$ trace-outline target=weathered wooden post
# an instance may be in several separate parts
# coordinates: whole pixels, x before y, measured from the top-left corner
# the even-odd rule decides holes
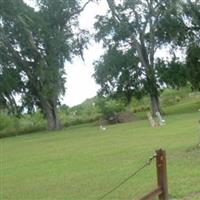
[[[159,186],[162,190],[162,193],[158,195],[159,199],[160,200],[167,200],[169,199],[168,194],[168,188],[167,177],[167,173],[166,156],[166,152],[164,150],[160,149],[156,151],[156,162],[157,172],[157,176],[158,188]]]

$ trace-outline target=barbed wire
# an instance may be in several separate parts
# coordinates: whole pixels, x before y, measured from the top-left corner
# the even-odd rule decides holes
[[[98,200],[102,200],[103,199],[116,190],[124,184],[130,179],[134,177],[135,176],[145,168],[150,165],[152,161],[156,156],[155,154],[151,157],[150,157],[144,165],[138,169],[133,173],[127,177],[127,178],[122,181],[117,185],[100,197],[96,199]]]

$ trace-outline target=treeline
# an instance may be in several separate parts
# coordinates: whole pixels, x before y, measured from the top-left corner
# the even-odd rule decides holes
[[[93,123],[95,126],[104,124],[104,122],[109,123],[117,123],[120,121],[114,121],[120,113],[133,113],[134,120],[137,120],[146,118],[146,113],[149,112],[150,106],[150,101],[148,97],[149,96],[145,96],[139,100],[133,97],[128,105],[124,99],[113,99],[109,97],[108,98],[96,97],[87,100],[81,104],[70,108],[66,105],[59,106],[58,111],[58,115],[61,122],[62,128],[81,124],[89,123]],[[48,128],[45,120],[40,110],[38,110],[30,114],[22,114],[20,118],[13,115],[9,115],[6,110],[1,110],[0,115],[0,138],[42,131],[43,132]],[[170,106],[185,102],[190,103],[191,100],[197,102],[199,106],[198,100],[200,99],[200,93],[191,93],[190,85],[188,87],[177,90],[169,89],[165,89],[162,93],[160,98],[161,100],[161,104],[164,109]],[[195,107],[196,110],[190,110],[190,112],[197,111],[197,108]]]
[[[94,37],[86,30],[81,29],[79,25],[79,18],[80,14],[88,4],[94,2],[90,0],[84,1],[80,0],[66,1],[38,0],[36,9],[29,6],[22,0],[0,0],[0,106],[9,116],[23,117],[22,113],[26,112],[30,115],[39,110],[41,114],[47,121],[48,130],[56,130],[62,128],[62,124],[59,118],[59,111],[60,99],[65,93],[65,87],[66,77],[64,67],[65,63],[71,62],[75,55],[83,57],[83,52],[91,38],[102,43],[106,53],[99,58],[94,64],[95,68],[94,78],[101,87],[98,94],[104,99],[111,98],[113,102],[122,99],[127,106],[131,101],[132,97],[139,99],[148,96],[152,113],[161,112],[160,97],[163,88],[167,87],[179,89],[189,84],[193,90],[200,90],[200,2],[188,0],[155,0],[139,1],[127,0],[120,2],[113,0],[106,0],[109,8],[105,16],[96,16],[95,31]],[[169,59],[165,59],[158,56],[158,52],[164,49],[168,49]],[[20,101],[16,102],[16,96],[20,97]],[[181,54],[177,54],[177,50],[181,50]]]

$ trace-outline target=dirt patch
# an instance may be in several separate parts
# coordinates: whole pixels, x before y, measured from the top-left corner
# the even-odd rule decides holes
[[[123,123],[132,122],[136,120],[136,119],[135,115],[131,112],[119,112],[121,113],[117,113],[111,117],[110,117],[107,119],[101,119],[100,121],[100,125],[105,125],[112,124]]]

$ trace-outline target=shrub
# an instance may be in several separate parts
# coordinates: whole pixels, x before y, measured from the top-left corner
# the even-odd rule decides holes
[[[59,110],[59,115],[63,125],[66,126],[76,125],[79,124],[88,123],[96,121],[100,118],[100,114],[97,107],[95,103],[96,98],[90,98],[92,99],[88,99],[81,104],[70,108],[68,106],[66,110],[66,106],[61,106]]]
[[[97,100],[97,107],[99,108],[100,112],[103,116],[104,118],[109,119],[109,118],[114,116],[115,114],[124,110],[125,110],[125,106],[124,103],[118,100],[117,102],[117,100],[107,99],[102,97]]]
[[[182,88],[178,90],[172,89],[165,89],[161,95],[160,99],[161,101],[161,105],[164,106],[169,106],[177,103],[178,102],[182,101],[183,99],[188,98],[188,93],[189,95],[190,89],[188,88]]]
[[[9,115],[5,112],[1,112],[0,115],[0,122],[1,120],[0,127],[0,138],[5,137],[13,136],[18,135],[30,133],[43,130],[46,129],[46,122],[43,118],[42,114],[40,112],[36,112],[30,115],[31,114],[25,114],[20,118],[16,118],[15,116],[11,116]]]
[[[9,116],[6,112],[1,111],[0,116],[0,131],[10,128],[16,128],[20,125],[17,123],[19,123],[17,118],[13,116]]]

